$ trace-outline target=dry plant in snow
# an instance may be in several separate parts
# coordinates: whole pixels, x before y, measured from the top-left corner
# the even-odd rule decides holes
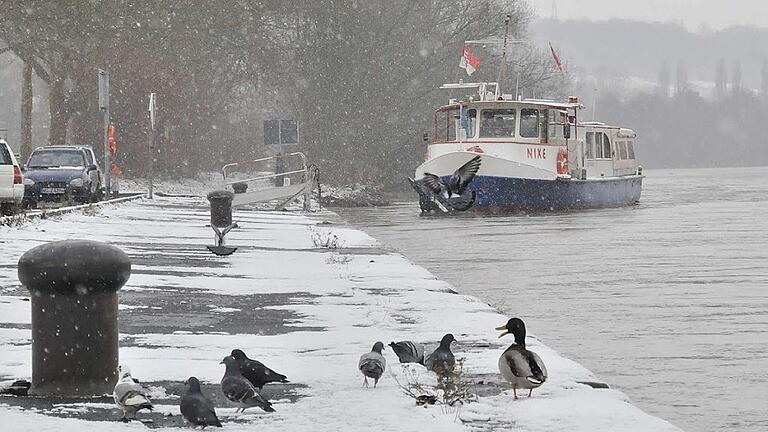
[[[310,235],[311,239],[315,247],[325,248],[330,249],[337,249],[343,247],[343,243],[333,231],[320,230],[312,226],[309,227]]]
[[[401,365],[402,373],[399,377],[390,369],[390,374],[400,389],[407,395],[415,400],[417,405],[440,405],[442,413],[453,413],[458,416],[461,405],[476,401],[478,396],[474,393],[472,384],[463,374],[463,366],[466,358],[459,358],[456,362],[456,367],[451,375],[443,376],[438,376],[420,365],[411,363]]]

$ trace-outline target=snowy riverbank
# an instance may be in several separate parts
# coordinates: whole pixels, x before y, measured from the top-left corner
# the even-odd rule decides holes
[[[209,385],[202,390],[215,399],[223,368],[218,362],[234,348],[239,348],[289,377],[292,385],[268,385],[263,393],[273,401],[277,412],[269,415],[254,408],[241,415],[222,401],[216,408],[227,430],[393,430],[404,431],[490,429],[532,431],[679,431],[675,426],[636,409],[620,391],[594,388],[578,382],[599,380],[586,369],[558,354],[529,334],[529,348],[539,353],[549,369],[550,380],[529,398],[513,401],[497,371],[497,358],[510,339],[498,339],[494,328],[508,319],[476,299],[453,293],[449,286],[402,256],[382,250],[374,238],[341,224],[330,213],[310,214],[237,211],[234,216],[242,228],[230,232],[228,243],[241,248],[231,257],[217,258],[207,252],[204,245],[213,243],[204,199],[161,198],[123,204],[91,215],[71,214],[57,220],[35,221],[18,228],[0,228],[0,379],[31,378],[29,304],[15,274],[20,254],[39,243],[68,238],[87,238],[111,242],[126,251],[133,261],[132,277],[120,293],[121,359],[143,383],[153,387],[159,416],[151,417],[155,426],[179,426],[178,395],[183,381],[192,374]],[[434,346],[447,331],[458,339],[452,350],[465,359],[464,374],[476,384],[479,401],[463,406],[458,412],[435,406],[420,408],[400,390],[391,373],[402,377],[402,369],[388,346],[385,352],[389,370],[375,390],[362,388],[356,360],[376,342],[409,339]],[[141,430],[141,424],[95,421],[115,419],[119,416],[107,400],[24,405],[19,398],[0,397],[0,416],[19,430]],[[570,323],[562,329],[582,338]],[[517,314],[525,320],[524,307]]]

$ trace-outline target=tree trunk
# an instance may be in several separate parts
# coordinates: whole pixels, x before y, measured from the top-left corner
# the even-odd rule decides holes
[[[32,114],[33,104],[32,81],[32,69],[31,58],[25,57],[22,75],[22,96],[21,111],[20,152],[21,160],[25,162],[31,153],[32,141]]]
[[[66,139],[67,127],[69,119],[69,113],[66,107],[66,98],[64,86],[64,78],[58,74],[58,71],[51,71],[51,82],[49,86],[50,121],[49,142],[50,145],[66,145]]]

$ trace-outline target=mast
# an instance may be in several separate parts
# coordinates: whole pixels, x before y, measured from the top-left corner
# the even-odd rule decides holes
[[[498,79],[497,80],[499,86],[501,85],[506,74],[507,56],[507,47],[509,24],[512,16],[508,13],[505,17],[505,29],[503,41],[502,46],[502,62],[500,66]]]

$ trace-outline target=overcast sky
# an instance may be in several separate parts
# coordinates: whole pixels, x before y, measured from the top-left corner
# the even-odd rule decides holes
[[[697,30],[704,24],[715,30],[735,25],[752,25],[760,27],[768,27],[768,0],[555,0],[558,19],[585,18],[596,20],[619,18],[643,21],[665,22],[672,21],[679,22],[691,30]],[[553,0],[529,0],[540,17],[549,18],[552,14]]]

